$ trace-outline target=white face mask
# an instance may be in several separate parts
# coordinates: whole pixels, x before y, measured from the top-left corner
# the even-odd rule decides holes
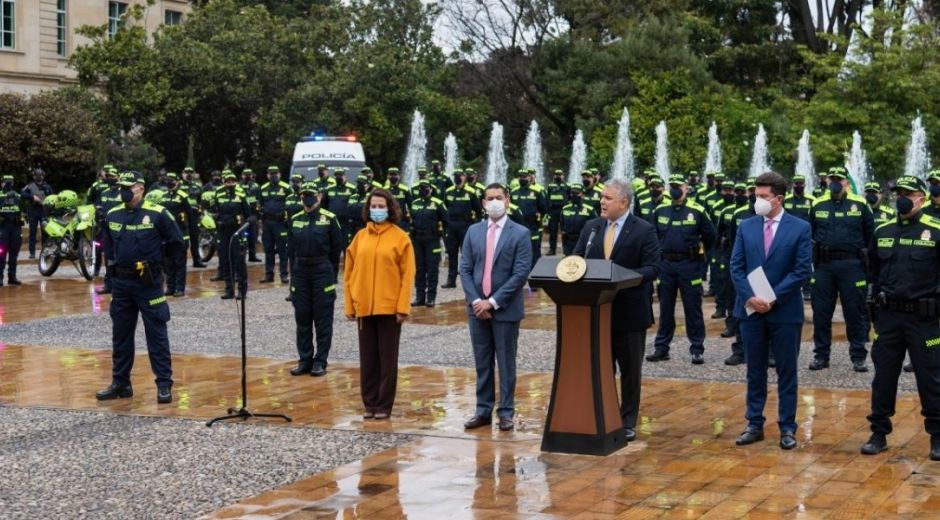
[[[754,205],[754,210],[757,215],[764,216],[768,215],[772,211],[773,207],[772,203],[768,200],[761,198],[756,198]]]
[[[491,218],[496,219],[501,218],[505,214],[506,210],[506,206],[504,201],[495,199],[486,202],[485,209],[487,213]]]

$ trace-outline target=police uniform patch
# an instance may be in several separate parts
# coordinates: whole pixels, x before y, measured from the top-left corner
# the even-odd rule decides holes
[[[925,229],[922,233],[920,239],[925,241],[930,240],[931,236],[931,234],[929,230]]]
[[[320,215],[320,217],[319,221],[322,222],[326,222],[327,220],[326,216],[324,215]]]
[[[686,220],[690,221],[694,221],[695,219],[694,215],[692,213],[688,213],[687,216]]]
[[[858,210],[858,208],[856,204],[853,204],[851,207],[850,211],[855,212],[859,211]]]
[[[145,215],[142,220],[141,223],[144,225],[150,224],[150,219],[149,215]]]

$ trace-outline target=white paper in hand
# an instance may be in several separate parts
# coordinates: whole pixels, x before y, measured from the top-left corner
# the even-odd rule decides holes
[[[761,265],[746,276],[754,296],[762,299],[769,303],[776,302],[776,296],[771,285],[768,280]],[[747,315],[751,315],[755,310],[746,305],[746,311]]]

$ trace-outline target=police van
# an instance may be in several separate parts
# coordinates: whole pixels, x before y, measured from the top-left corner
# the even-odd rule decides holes
[[[317,170],[319,165],[325,165],[331,172],[336,168],[345,167],[347,182],[353,183],[362,169],[366,166],[365,154],[362,146],[355,136],[328,136],[316,134],[304,137],[295,146],[290,174],[300,173],[307,179],[313,180],[317,178]]]

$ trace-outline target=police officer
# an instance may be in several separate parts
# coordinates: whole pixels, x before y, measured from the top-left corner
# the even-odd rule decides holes
[[[218,189],[222,188],[223,184],[222,177],[222,172],[216,170],[211,171],[210,180],[206,182],[203,186],[203,191],[214,191]]]
[[[454,186],[454,182],[442,171],[440,163],[438,160],[432,160],[431,165],[430,180],[438,197],[443,199],[450,187]]]
[[[351,223],[348,217],[348,208],[351,196],[355,193],[354,188],[347,183],[346,176],[346,170],[342,168],[336,168],[334,171],[335,184],[327,189],[326,194],[326,199],[328,203],[327,209],[336,216],[342,231],[343,240],[349,240],[349,236]]]
[[[746,219],[756,216],[754,209],[756,194],[748,194],[748,186],[744,183],[735,183],[733,187],[733,204],[724,210],[720,217],[718,242],[721,256],[726,267],[730,265],[730,257],[736,238],[736,231]],[[731,346],[732,354],[723,361],[725,365],[733,366],[745,363],[743,342],[738,321],[730,311],[725,319],[725,330],[719,335],[724,338],[736,337]],[[730,269],[724,269],[725,283],[722,288],[729,309],[733,309],[736,302],[736,292],[730,277]],[[727,185],[729,181],[725,181],[722,187]],[[773,352],[769,356],[773,359]]]
[[[940,218],[940,170],[934,170],[928,173],[927,181],[928,183],[927,187],[928,191],[929,199],[925,204],[922,211],[928,215],[936,218]]]
[[[350,224],[349,233],[346,239],[347,243],[351,243],[352,239],[360,230],[365,228],[365,222],[363,218],[363,210],[365,203],[372,188],[372,182],[366,177],[357,177],[355,190],[349,201],[346,217]]]
[[[115,206],[121,203],[120,194],[120,189],[118,185],[119,175],[116,169],[108,165],[105,170],[105,177],[101,187],[96,191],[93,197],[87,200],[96,207],[95,218],[97,231],[96,240],[103,246],[96,248],[96,254],[94,272],[96,278],[99,274],[103,264],[105,223],[107,212]],[[110,294],[111,288],[110,278],[106,269],[103,288],[95,291],[99,294]]]
[[[34,260],[37,238],[41,230],[39,224],[45,217],[45,213],[43,203],[45,197],[53,194],[54,190],[45,180],[45,173],[40,169],[35,169],[33,177],[33,182],[27,185],[22,192],[22,196],[26,203],[26,210],[29,227],[28,244],[29,258]]]
[[[709,286],[710,290],[714,287],[716,311],[711,315],[711,319],[726,319],[733,307],[733,301],[734,289],[726,287],[731,284],[730,271],[730,261],[732,241],[724,240],[728,237],[723,234],[723,227],[733,220],[734,213],[738,208],[735,202],[734,187],[734,181],[723,180],[718,187],[721,198],[715,208],[712,220],[716,227],[717,235],[715,246],[712,250],[713,268]]]
[[[148,192],[160,190],[161,191],[165,191],[167,186],[167,172],[164,170],[160,170],[157,175],[157,179],[148,187],[146,191]]]
[[[655,209],[664,204],[668,204],[670,201],[669,195],[665,193],[665,184],[661,177],[654,175],[649,180],[642,200],[638,200],[635,210],[636,214],[648,222],[654,225],[654,213]]]
[[[336,184],[336,180],[330,177],[328,168],[323,164],[319,164],[317,168],[317,178],[313,181],[319,191],[321,200],[321,204],[327,203],[325,195],[328,189]]]
[[[332,338],[332,327],[340,253],[345,247],[345,241],[336,215],[320,206],[316,182],[305,182],[301,189],[303,210],[291,216],[288,228],[290,248],[294,252],[291,282],[292,299],[297,330],[296,342],[299,358],[298,365],[289,372],[295,376],[309,373],[312,377],[325,375]],[[314,326],[316,330],[316,352],[314,352],[313,333]]]
[[[100,195],[103,191],[110,187],[106,181],[107,173],[113,166],[109,164],[104,166],[99,171],[96,179],[89,188],[86,194],[86,203],[97,206]]]
[[[442,231],[448,227],[448,220],[447,211],[443,201],[433,195],[434,189],[429,180],[425,179],[417,182],[418,198],[413,201],[411,205],[412,228],[410,233],[415,254],[416,264],[416,277],[415,282],[416,296],[411,305],[416,306],[424,305],[431,308],[435,306],[441,250],[441,239]]]
[[[4,269],[7,265],[7,278],[9,285],[22,285],[16,275],[18,256],[22,241],[22,210],[23,200],[21,194],[14,190],[14,179],[12,175],[6,174],[0,178],[0,286],[3,285]]]
[[[168,403],[172,401],[171,387],[173,383],[170,350],[166,324],[170,319],[170,311],[163,290],[163,250],[172,252],[185,247],[179,229],[165,208],[144,200],[144,179],[138,173],[124,173],[120,179],[122,204],[114,207],[107,213],[105,241],[111,244],[108,248],[107,267],[112,273],[113,292],[109,311],[113,323],[112,384],[95,395],[98,400],[132,397],[133,393],[130,376],[135,357],[134,337],[139,314],[143,318],[151,367],[156,377],[157,403]]]
[[[261,186],[259,200],[261,216],[263,223],[263,233],[262,237],[265,256],[265,276],[259,283],[270,283],[274,281],[275,252],[279,260],[279,273],[282,284],[288,282],[287,234],[286,223],[288,215],[286,211],[286,200],[292,188],[286,183],[280,180],[280,172],[277,166],[273,165],[268,167],[268,182]]]
[[[220,299],[230,299],[235,297],[234,288],[234,282],[238,283],[238,299],[244,298],[247,292],[247,272],[242,249],[244,236],[234,236],[238,228],[252,217],[251,212],[244,193],[236,188],[236,176],[231,172],[225,172],[224,177],[224,186],[215,193],[215,208],[217,212],[217,220],[219,243],[218,247],[220,266],[220,275],[225,283],[225,292]],[[283,226],[283,221],[277,229],[278,234]],[[265,236],[269,235],[267,226],[264,232]],[[282,265],[286,255],[282,255]]]
[[[588,221],[597,218],[597,214],[592,207],[584,204],[583,195],[583,186],[579,184],[570,184],[568,192],[568,203],[562,209],[559,220],[559,226],[561,230],[563,255],[567,256],[573,253],[581,232]]]
[[[455,288],[459,261],[459,253],[469,226],[483,216],[482,205],[474,190],[468,186],[462,170],[456,169],[453,175],[453,185],[447,189],[444,200],[448,217],[445,242],[448,258],[448,278],[442,288]]]
[[[298,173],[291,174],[290,183],[291,190],[285,201],[285,213],[289,216],[295,215],[299,212],[303,211],[303,207],[301,189],[304,182],[304,178],[302,174]],[[293,260],[294,256],[290,246],[290,241],[287,239],[286,244],[288,263],[291,270],[294,264]],[[292,301],[292,294],[289,290],[287,295],[284,301]],[[318,198],[322,199],[318,193]]]
[[[897,215],[895,209],[888,205],[884,204],[883,197],[881,191],[881,187],[879,183],[875,181],[871,181],[866,183],[864,187],[865,195],[865,199],[872,211],[876,228],[881,225],[895,219]]]
[[[786,212],[805,221],[810,222],[810,214],[812,205],[815,201],[814,196],[805,194],[805,177],[801,175],[794,175],[792,193],[788,194],[784,201],[784,208]]]
[[[477,173],[473,168],[464,168],[464,172],[467,178],[467,182],[468,186],[472,188],[476,193],[477,197],[482,201],[484,196],[485,188],[485,184],[479,181]]]
[[[245,168],[242,172],[240,185],[245,194],[253,216],[259,217],[259,208],[260,188],[259,184],[255,181],[255,175],[251,168]],[[248,227],[247,242],[248,261],[255,263],[262,262],[257,256],[258,228],[257,221]]]
[[[192,211],[192,218],[188,223],[190,253],[193,268],[206,268],[199,253],[199,249],[200,233],[199,222],[202,216],[201,202],[202,187],[199,181],[199,177],[192,167],[184,167],[182,174],[182,178],[180,182],[180,190],[186,193],[188,202]]]
[[[546,188],[548,204],[548,224],[549,256],[556,255],[558,232],[559,234],[561,213],[563,209],[569,202],[569,186],[564,180],[564,174],[562,169],[555,169],[552,180]]]
[[[395,224],[407,232],[410,230],[411,214],[412,194],[408,186],[401,182],[400,172],[397,167],[392,167],[388,169],[388,177],[385,189],[394,196],[399,204],[402,213],[401,219]]]
[[[654,345],[656,350],[645,358],[651,362],[669,360],[669,351],[676,325],[674,316],[677,290],[681,293],[690,348],[692,364],[703,364],[705,329],[702,307],[702,275],[705,250],[710,250],[715,240],[715,230],[704,207],[687,198],[688,189],[684,176],[677,174],[669,178],[671,204],[661,206],[654,211],[655,224],[662,246],[658,292],[660,304],[660,322]]]
[[[432,189],[432,195],[439,198],[443,196],[443,194],[438,192],[435,186],[429,178],[427,168],[423,166],[417,168],[417,179],[411,189],[411,193],[412,199],[416,199],[420,197],[419,193],[420,189],[420,181],[428,181],[428,182]]]
[[[865,267],[865,250],[870,242],[874,228],[874,217],[865,199],[849,192],[845,168],[835,167],[828,172],[828,191],[814,202],[810,216],[814,242],[814,274],[812,280],[812,302],[814,333],[814,359],[809,366],[812,371],[828,368],[832,340],[831,335],[832,319],[837,295],[841,297],[841,301],[849,343],[849,352],[855,372],[864,372],[868,370],[866,363],[867,351],[865,347],[868,337],[869,324],[864,304],[867,287]]]
[[[384,188],[384,184],[375,179],[373,170],[370,167],[366,166],[360,170],[360,175],[356,178],[365,178],[368,188],[368,192],[375,188]]]
[[[905,354],[909,353],[916,380],[926,432],[931,435],[929,456],[931,460],[940,460],[940,370],[940,300],[940,221],[922,213],[928,189],[923,181],[913,176],[905,176],[898,179],[895,186],[898,196],[896,204],[898,218],[882,225],[875,231],[868,252],[868,274],[872,284],[871,290],[876,338],[871,349],[875,372],[872,384],[871,413],[867,418],[871,425],[872,436],[860,449],[867,456],[887,450],[886,436],[892,432],[891,418],[895,413],[897,384]]]
[[[541,256],[542,218],[548,211],[548,205],[542,194],[532,188],[528,170],[522,169],[517,172],[518,187],[510,192],[511,201],[520,209],[523,216],[525,225],[530,232],[532,251],[532,268]]]
[[[598,214],[600,214],[600,200],[603,189],[598,189],[592,172],[585,170],[581,173],[583,190],[584,203],[589,206]],[[535,262],[535,259],[533,259],[533,266]]]
[[[164,256],[164,267],[167,285],[166,294],[176,297],[184,296],[186,283],[186,242],[190,240],[189,231],[189,222],[196,216],[189,203],[188,195],[180,188],[179,176],[171,171],[167,176],[167,191],[160,203],[173,218],[183,238],[184,246],[167,250]]]

